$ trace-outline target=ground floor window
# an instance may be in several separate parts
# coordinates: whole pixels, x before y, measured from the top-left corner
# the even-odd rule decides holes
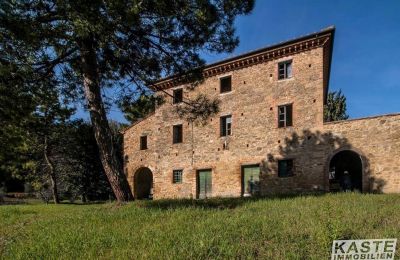
[[[173,170],[173,183],[175,184],[182,183],[182,180],[183,170]]]
[[[281,177],[289,177],[294,175],[293,166],[293,159],[286,159],[284,160],[279,160],[278,163],[278,176]]]

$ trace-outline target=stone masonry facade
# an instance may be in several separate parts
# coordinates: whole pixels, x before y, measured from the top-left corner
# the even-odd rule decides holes
[[[342,151],[352,151],[359,155],[362,167],[362,192],[400,193],[400,114],[386,115],[375,117],[325,123],[323,119],[323,108],[328,88],[334,33],[334,28],[328,28],[319,32],[206,66],[204,70],[204,81],[194,89],[177,78],[168,78],[158,81],[153,87],[158,95],[163,96],[165,102],[156,108],[153,114],[124,130],[124,168],[135,197],[141,184],[135,176],[143,169],[148,169],[152,174],[151,192],[154,199],[169,198],[197,198],[199,194],[199,170],[210,169],[212,186],[209,197],[238,197],[244,195],[243,170],[246,165],[253,165],[259,167],[258,194],[265,195],[269,194],[326,191],[330,190],[330,162],[334,156]],[[189,122],[179,117],[175,108],[186,104],[173,104],[172,96],[173,90],[183,88],[183,100],[192,100],[201,93],[220,100],[219,113],[209,118],[206,125]],[[278,106],[292,104],[292,126],[278,127]],[[220,117],[231,115],[231,135],[220,137]],[[291,61],[291,78],[278,79],[278,67],[280,62]],[[281,177],[278,173],[279,161],[289,159],[293,162],[290,176]],[[183,126],[182,142],[173,144],[173,126],[179,124]],[[231,91],[220,93],[220,78],[231,76]],[[182,178],[180,183],[173,183],[173,170],[182,170]],[[140,136],[147,136],[147,149],[140,150]]]

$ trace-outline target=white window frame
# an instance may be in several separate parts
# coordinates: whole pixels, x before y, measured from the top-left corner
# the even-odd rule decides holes
[[[293,68],[292,64],[292,60],[287,60],[278,63],[278,80],[280,80],[292,78],[292,68]],[[280,66],[283,65],[283,76],[284,77],[280,78]]]

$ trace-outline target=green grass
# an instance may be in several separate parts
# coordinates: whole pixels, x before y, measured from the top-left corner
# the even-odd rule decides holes
[[[74,259],[78,258],[123,259],[179,259],[254,258],[279,259],[329,259],[332,240],[338,239],[387,238],[400,238],[400,195],[368,195],[348,193],[346,194],[330,194],[318,196],[309,196],[254,199],[215,199],[207,201],[158,201],[136,202],[125,205],[119,205],[112,203],[92,205],[30,205],[0,206],[0,258],[11,259]],[[400,257],[398,248],[396,258]]]

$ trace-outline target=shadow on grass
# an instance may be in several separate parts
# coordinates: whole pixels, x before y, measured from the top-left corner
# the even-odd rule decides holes
[[[46,202],[40,199],[33,198],[25,199],[3,197],[0,201],[0,206],[3,205],[32,205],[41,204],[54,205],[53,201]],[[102,204],[111,202],[115,202],[113,200],[101,201],[91,201],[87,202],[75,201],[73,202],[66,200],[59,202],[60,205],[91,205]]]
[[[190,199],[164,199],[152,201],[137,201],[137,205],[140,207],[145,208],[160,209],[165,210],[187,208],[221,209],[220,210],[234,209],[243,205],[249,203],[261,200],[281,200],[290,199],[298,197],[313,197],[322,196],[327,193],[317,193],[288,194],[273,195],[253,197],[249,197],[243,198],[244,197],[234,198],[213,198],[200,200]]]

